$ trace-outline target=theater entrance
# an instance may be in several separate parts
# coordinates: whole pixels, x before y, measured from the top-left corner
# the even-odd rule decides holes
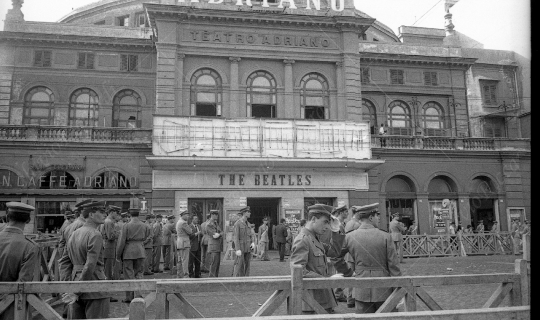
[[[279,223],[278,218],[279,207],[281,198],[247,198],[247,205],[250,207],[251,215],[249,222],[255,224],[255,232],[258,233],[259,227],[262,223],[264,217],[268,217],[270,219],[269,224],[269,241],[270,249],[274,249],[273,247],[272,230],[272,226]]]

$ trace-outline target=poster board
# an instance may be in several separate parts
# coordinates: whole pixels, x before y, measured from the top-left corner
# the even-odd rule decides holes
[[[284,209],[284,217],[286,221],[287,226],[289,227],[293,236],[293,239],[298,233],[298,231],[302,214],[302,209]]]
[[[224,251],[225,253],[224,260],[234,260],[232,245],[232,238],[235,222],[241,217],[237,214],[241,209],[226,209],[224,214],[225,219],[223,225],[223,229],[225,237],[224,238]]]

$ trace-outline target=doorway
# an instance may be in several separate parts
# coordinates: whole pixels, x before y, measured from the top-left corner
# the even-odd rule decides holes
[[[470,205],[471,223],[475,231],[480,220],[482,220],[484,225],[484,230],[491,230],[494,221],[496,221],[494,203],[496,199],[480,199],[470,199]]]
[[[207,220],[206,217],[209,214],[210,210],[219,210],[218,223],[221,225],[223,222],[223,200],[219,198],[194,199],[189,198],[188,201],[188,210],[192,216],[198,216],[199,220],[199,224],[201,224]]]
[[[273,226],[279,224],[278,217],[278,210],[280,203],[280,198],[247,198],[247,204],[250,208],[251,214],[249,221],[250,223],[255,224],[255,232],[258,232],[259,227],[262,223],[264,218],[267,217],[270,219],[268,225],[270,231],[272,231]],[[269,233],[269,248],[273,250],[273,241],[272,232]]]

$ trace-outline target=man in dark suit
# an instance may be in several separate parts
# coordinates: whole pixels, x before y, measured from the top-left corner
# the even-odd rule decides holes
[[[280,224],[275,227],[275,236],[278,248],[280,260],[280,262],[284,262],[285,251],[285,247],[288,233],[287,232],[287,227],[285,223],[286,221],[283,217],[280,221]]]
[[[218,221],[219,211],[215,210],[211,210],[210,213],[211,216],[205,226],[208,237],[208,247],[207,256],[209,272],[209,277],[219,277],[219,271],[221,256],[223,237],[223,232],[220,227]]]
[[[199,224],[199,220],[198,216],[194,215],[192,219],[192,223],[190,225],[192,232],[190,236],[190,253],[188,262],[189,278],[200,278],[201,254],[201,246],[202,232],[201,227]]]

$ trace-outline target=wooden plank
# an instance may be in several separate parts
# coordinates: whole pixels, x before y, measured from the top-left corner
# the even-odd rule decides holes
[[[14,320],[26,320],[28,317],[28,312],[26,300],[26,295],[24,294],[16,294],[15,297],[14,301],[15,305]]]
[[[416,294],[420,299],[420,300],[424,302],[429,309],[433,311],[442,310],[444,309],[421,287],[416,287]]]
[[[291,273],[290,290],[291,290],[288,307],[288,315],[297,315],[302,314],[302,309],[303,287],[303,267],[300,265],[293,265],[291,268]]]
[[[25,283],[24,289],[24,293],[28,293],[32,294],[39,293],[55,293],[62,292],[66,293],[89,292],[103,292],[142,291],[155,291],[157,281],[154,279],[145,280],[140,279],[136,280],[88,281],[73,281],[65,282],[53,281],[44,283],[42,282],[31,282]]]
[[[272,291],[290,289],[290,280],[286,279],[254,279],[246,278],[242,279],[238,278],[223,278],[223,280],[216,280],[216,278],[212,278],[212,280],[202,281],[203,282],[193,281],[193,279],[171,282],[158,282],[156,292],[169,293],[217,292],[227,291],[231,292],[262,291]]]
[[[145,297],[144,298],[144,302],[145,300],[146,307],[148,307],[156,300],[157,294],[155,291],[150,293]]]
[[[512,283],[501,283],[503,284],[499,285],[495,291],[485,304],[484,303],[483,308],[491,308],[498,307],[502,301],[503,301],[507,294],[511,291],[512,287]]]
[[[145,301],[141,298],[136,298],[131,301],[129,308],[129,320],[146,320],[146,306]]]
[[[407,292],[407,293],[405,297],[405,311],[411,312],[417,310],[416,293],[416,288],[411,286],[412,287],[404,287],[404,288]]]
[[[528,261],[521,259],[516,259],[515,264],[515,272],[519,275],[520,279],[519,284],[519,295],[517,292],[518,289],[517,286],[513,287],[513,291],[516,290],[513,294],[513,298],[521,298],[520,305],[526,306],[530,304],[530,295],[529,280]],[[513,306],[518,306],[517,301],[513,301]]]
[[[198,318],[204,318],[204,316],[184,298],[181,294],[177,293],[173,294],[168,294],[167,297],[168,301],[174,304],[185,317],[189,319]]]
[[[315,300],[313,296],[313,292],[309,290],[304,290],[304,293],[302,298],[304,302],[312,308],[316,313],[317,314],[328,314],[328,312]]]
[[[5,283],[0,282],[0,295],[5,294],[16,294],[18,291],[18,283],[14,282],[3,282]]]
[[[3,298],[0,302],[0,314],[14,302],[14,295],[9,294],[4,297]]]
[[[253,317],[268,316],[273,314],[283,303],[289,296],[291,292],[290,290],[278,290],[273,293],[265,302],[253,315]]]
[[[395,289],[392,293],[375,313],[380,313],[391,312],[395,309],[397,305],[407,292],[404,288],[398,288],[400,289]]]
[[[169,319],[168,301],[165,293],[156,293],[156,299],[154,303],[155,304],[156,314],[156,319]]]
[[[52,307],[39,298],[32,294],[28,294],[30,295],[27,295],[27,300],[30,305],[36,309],[36,311],[46,319],[49,320],[55,319],[59,320],[63,320],[63,317],[56,312]]]

